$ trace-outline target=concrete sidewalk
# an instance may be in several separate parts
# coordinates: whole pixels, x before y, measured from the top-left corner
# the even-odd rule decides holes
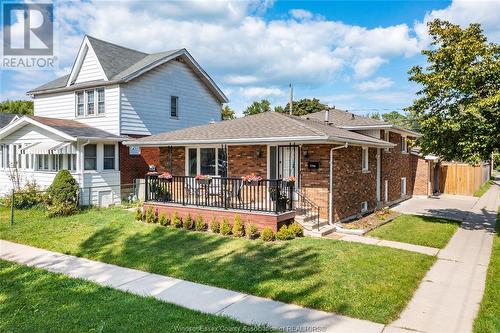
[[[88,280],[106,286],[143,296],[151,296],[163,301],[173,303],[191,309],[218,315],[226,315],[246,324],[267,324],[275,328],[289,327],[297,331],[306,331],[366,333],[379,333],[383,331],[384,325],[284,303],[246,294],[136,270],[53,252],[7,241],[0,240],[0,258],[5,260],[36,267],[82,279]]]
[[[454,216],[463,219],[461,226],[454,235],[446,247],[438,253],[438,259],[426,275],[406,309],[402,313],[399,319],[385,328],[384,333],[422,332],[429,333],[451,333],[472,332],[473,323],[478,311],[484,290],[487,271],[491,253],[494,227],[496,219],[497,209],[500,204],[500,194],[499,177],[495,183],[485,195],[475,202],[471,209],[461,206],[439,207],[435,202],[433,208],[428,210],[439,212],[438,216],[447,217]]]
[[[333,233],[325,236],[326,238],[330,238],[338,240],[360,243],[385,247],[389,247],[429,255],[433,256],[437,255],[440,249],[436,248],[406,243],[394,241],[386,240],[363,236],[342,234],[338,233]]]

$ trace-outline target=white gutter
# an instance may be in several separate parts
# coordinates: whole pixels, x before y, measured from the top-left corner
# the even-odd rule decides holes
[[[334,224],[332,223],[333,205],[333,197],[332,199],[333,191],[333,151],[336,150],[349,147],[347,142],[342,146],[334,147],[330,149],[330,153],[329,168],[330,166],[329,175],[329,199],[328,220],[328,224],[330,225]]]

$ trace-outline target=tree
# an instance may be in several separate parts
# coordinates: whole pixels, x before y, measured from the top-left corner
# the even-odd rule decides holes
[[[274,112],[284,113],[285,111],[283,107],[281,106],[275,106],[274,108]]]
[[[251,104],[243,113],[245,116],[252,115],[265,112],[270,112],[271,110],[270,103],[267,99],[263,99],[260,101],[256,101]]]
[[[293,102],[292,109],[292,114],[298,116],[304,115],[324,110],[328,106],[318,101],[320,100],[315,98],[311,99],[306,98]],[[286,113],[289,113],[290,106],[288,102],[287,105],[279,110],[275,111]]]
[[[0,112],[16,114],[23,115],[33,115],[33,101],[19,100],[14,101],[6,100],[7,101],[0,102]]]
[[[481,160],[489,159],[494,149],[500,147],[500,45],[487,42],[479,24],[472,24],[463,29],[456,25],[438,19],[428,23],[429,33],[432,39],[431,48],[422,52],[427,58],[428,66],[424,69],[420,66],[414,66],[409,72],[409,80],[418,83],[424,87],[418,92],[418,99],[407,109],[420,125],[420,131],[424,136],[418,140],[424,154],[435,153],[448,160],[461,160],[475,163]]]
[[[221,118],[222,120],[226,120],[235,119],[236,118],[234,110],[233,110],[227,105],[225,105],[221,110]]]

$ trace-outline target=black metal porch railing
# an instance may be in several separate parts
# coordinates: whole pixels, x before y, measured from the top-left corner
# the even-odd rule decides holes
[[[294,185],[283,180],[264,179],[260,181],[247,183],[240,178],[222,177],[214,177],[209,180],[198,180],[190,176],[174,176],[170,179],[161,178],[157,176],[145,175],[145,201],[154,202],[172,203],[191,206],[212,207],[217,208],[275,213],[281,213],[293,210],[293,199]]]
[[[297,197],[297,201],[296,206],[297,214],[301,215],[309,219],[312,223],[316,225],[317,231],[320,227],[320,207],[311,200],[303,193],[299,191],[296,191]]]

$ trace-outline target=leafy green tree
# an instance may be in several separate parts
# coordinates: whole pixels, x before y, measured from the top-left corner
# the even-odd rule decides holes
[[[292,109],[292,115],[300,116],[320,111],[324,110],[328,106],[320,102],[319,99],[314,98],[312,99],[305,98],[300,100],[293,102]],[[275,110],[278,112],[289,113],[290,106],[288,102],[287,105],[279,110]]]
[[[6,100],[7,101],[0,102],[0,112],[16,114],[23,115],[33,115],[33,101],[22,100],[18,100],[14,101]]]
[[[270,112],[271,110],[270,103],[267,99],[263,99],[260,101],[254,101],[243,113],[245,116],[257,114],[265,112]]]
[[[424,86],[418,93],[418,98],[408,109],[420,125],[420,132],[425,135],[418,140],[424,154],[435,153],[449,160],[461,160],[473,163],[490,158],[492,151],[500,146],[500,46],[487,41],[479,24],[472,24],[465,28],[438,19],[428,23],[429,33],[432,39],[431,48],[422,52],[427,58],[428,65],[425,69],[420,66],[414,66],[409,72],[410,80]]]
[[[281,106],[275,106],[274,108],[274,112],[284,113],[285,111],[283,107]]]
[[[235,119],[236,118],[234,110],[233,110],[227,105],[225,105],[221,110],[221,118],[222,120],[226,120]]]
[[[382,120],[382,117],[379,112],[371,112],[373,113],[368,113],[366,116],[372,119],[381,120]]]

